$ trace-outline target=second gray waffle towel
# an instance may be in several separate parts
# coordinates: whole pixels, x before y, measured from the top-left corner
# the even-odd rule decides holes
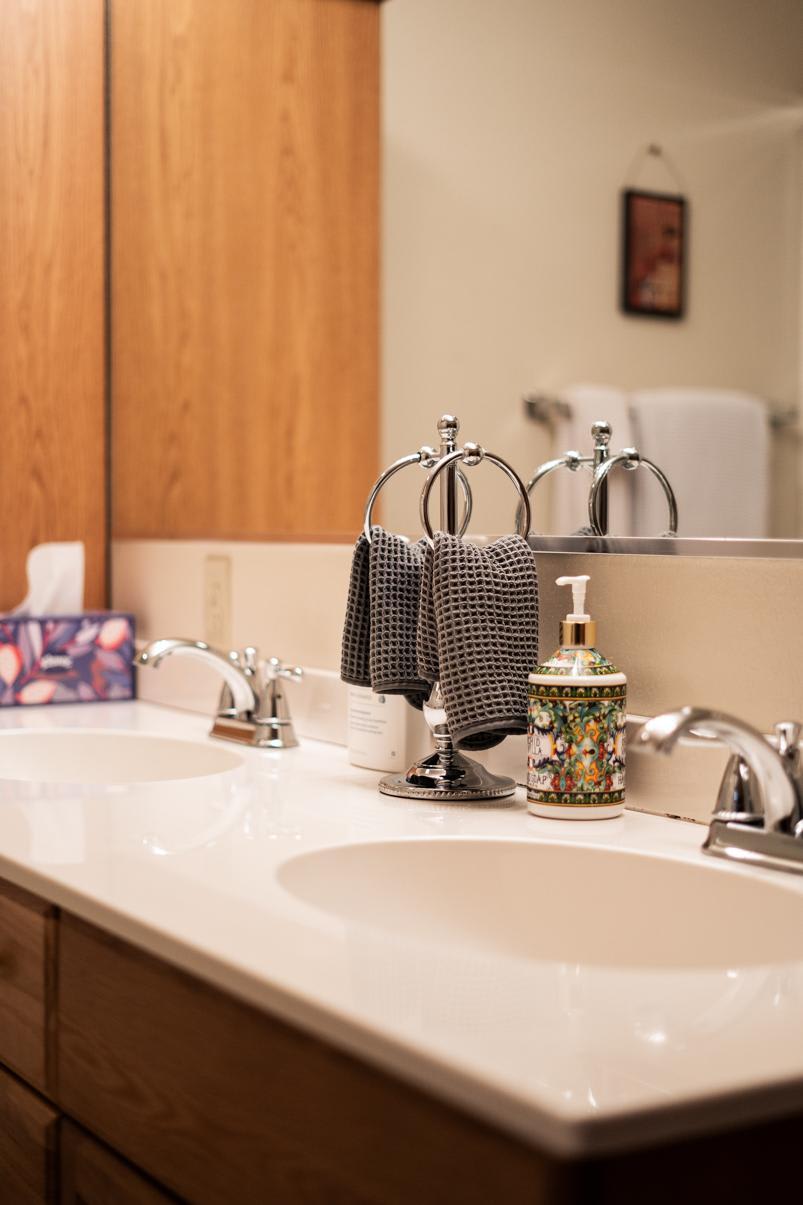
[[[464,541],[459,536],[436,532],[433,549],[427,553],[424,564],[417,641],[418,675],[429,683],[439,678],[452,741],[475,749],[492,746],[508,735],[527,732],[527,677],[538,663],[538,588],[534,555],[524,539],[516,535],[503,536],[484,548]]]

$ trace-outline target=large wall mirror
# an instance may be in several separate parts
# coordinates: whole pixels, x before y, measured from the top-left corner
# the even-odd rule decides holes
[[[543,464],[573,449],[590,458],[594,420],[611,424],[610,452],[634,447],[665,474],[677,498],[679,537],[762,541],[803,537],[801,390],[803,169],[803,12],[799,0],[680,0],[669,7],[637,0],[392,0],[380,6],[349,0],[283,0],[274,4],[149,1],[140,5],[110,4],[110,110],[113,518],[115,536],[350,539],[360,526],[362,502],[381,464],[435,441],[435,420],[446,410],[460,416],[463,436],[506,458],[526,481]],[[659,479],[630,462],[610,474],[608,531],[618,539],[657,537],[672,526]],[[590,469],[553,471],[533,492],[533,531],[562,538],[587,529]],[[512,530],[517,499],[503,477],[484,466],[474,471],[474,532]],[[409,473],[383,493],[381,519],[396,530],[417,531],[421,473]]]
[[[382,456],[386,462],[433,439],[433,420],[446,408],[460,415],[464,435],[509,459],[523,476],[570,448],[590,453],[592,419],[610,420],[613,450],[633,445],[664,469],[678,496],[680,536],[759,540],[803,538],[801,390],[803,175],[803,8],[798,0],[685,0],[669,5],[633,0],[394,0],[383,7],[383,330]],[[623,538],[656,536],[668,525],[662,491],[651,475],[637,471],[611,478],[610,531]],[[588,471],[554,473],[533,495],[533,526],[539,532],[568,534],[585,526]],[[475,527],[485,532],[511,529],[516,499],[498,473],[477,469]],[[665,193],[670,201],[632,219],[630,310],[622,310],[622,193]],[[415,523],[418,480],[387,489],[386,520],[404,531]],[[685,259],[685,296],[680,317],[653,312],[677,309],[672,276],[682,252]]]
[[[351,540],[361,525],[364,502],[381,466],[434,441],[437,416],[449,410],[461,418],[462,435],[504,458],[524,477],[569,450],[590,454],[592,421],[610,422],[612,451],[633,446],[665,472],[678,498],[680,538],[745,541],[774,555],[803,548],[801,403],[803,308],[803,4],[796,0],[393,0],[89,0],[85,3],[9,0],[0,6],[0,176],[10,184],[0,195],[0,394],[10,448],[0,494],[9,522],[0,550],[0,593],[7,608],[24,594],[24,553],[37,541],[82,538],[87,546],[87,599],[96,606],[106,598],[109,539]],[[668,527],[661,488],[648,473],[621,469],[611,476],[609,532],[619,540],[653,538]],[[565,540],[587,525],[588,471],[555,471],[533,493],[533,530]],[[504,477],[483,465],[473,470],[475,533],[512,530],[516,499]],[[378,517],[394,530],[417,532],[421,472],[409,472],[384,492]],[[632,194],[627,283],[623,290],[623,193]]]

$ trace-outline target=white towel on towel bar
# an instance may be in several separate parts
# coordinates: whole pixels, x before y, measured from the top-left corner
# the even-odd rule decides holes
[[[577,450],[583,455],[590,455],[593,447],[591,427],[596,420],[607,420],[612,426],[611,454],[634,444],[626,391],[609,386],[595,385],[573,385],[564,390],[560,396],[571,407],[571,417],[557,422],[553,458],[562,455],[568,450]],[[571,534],[588,525],[588,495],[592,480],[591,471],[583,469],[572,472],[562,468],[551,475],[552,495],[550,531],[556,534]],[[633,534],[632,501],[633,473],[615,470],[610,478],[609,505],[609,532],[624,536]],[[534,492],[534,529],[539,531],[539,491],[546,488],[546,483]]]
[[[630,395],[635,443],[641,453],[656,463],[667,474],[678,501],[680,536],[763,538],[769,533],[769,468],[770,440],[767,406],[761,399],[744,392],[702,388],[657,388],[635,391]],[[644,470],[635,473],[634,510],[635,535],[652,536],[667,529],[667,510],[663,492],[651,476]]]

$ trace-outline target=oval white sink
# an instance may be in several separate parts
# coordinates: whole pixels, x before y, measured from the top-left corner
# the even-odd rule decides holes
[[[243,765],[242,758],[225,748],[155,735],[101,730],[31,730],[0,731],[0,780],[79,785],[100,784],[126,784],[197,778],[220,774]]]
[[[739,871],[636,853],[566,844],[467,838],[403,840],[333,847],[295,856],[278,870],[283,887],[303,901],[349,922],[386,931],[390,936],[478,948],[527,960],[646,969],[726,968],[803,960],[803,895]]]

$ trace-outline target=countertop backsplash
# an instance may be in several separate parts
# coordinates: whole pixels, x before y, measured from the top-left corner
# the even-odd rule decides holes
[[[803,718],[803,688],[790,667],[803,662],[803,633],[793,628],[773,638],[778,615],[796,613],[803,588],[803,561],[761,559],[538,553],[541,616],[540,649],[546,656],[557,642],[558,621],[566,605],[553,581],[561,574],[590,573],[601,647],[628,675],[630,708],[639,717],[689,703],[729,711],[768,732],[775,720]],[[112,605],[135,613],[142,641],[166,635],[210,639],[205,591],[207,557],[228,558],[230,593],[221,625],[231,646],[256,645],[264,656],[275,655],[305,668],[305,680],[292,690],[291,707],[299,736],[346,743],[346,689],[338,677],[341,629],[352,550],[351,545],[165,540],[118,540],[113,545]],[[671,760],[632,755],[628,767],[628,806],[704,822],[710,814],[726,756],[724,749],[683,748]],[[164,663],[157,672],[139,674],[139,697],[212,716],[221,683],[204,666],[183,660]],[[482,757],[493,769],[525,781],[526,739],[511,738]]]

